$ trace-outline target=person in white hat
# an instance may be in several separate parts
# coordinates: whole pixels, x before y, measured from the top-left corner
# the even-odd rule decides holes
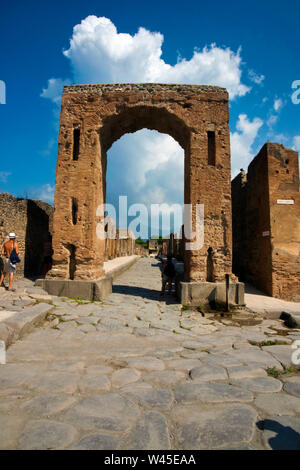
[[[4,283],[4,279],[8,273],[9,275],[9,284],[8,291],[14,291],[13,286],[14,275],[16,272],[16,267],[10,261],[10,256],[14,248],[19,256],[18,242],[17,244],[16,239],[16,233],[12,232],[8,234],[9,240],[4,243],[2,247],[1,253],[5,258],[3,271],[0,277],[0,287],[5,287]]]

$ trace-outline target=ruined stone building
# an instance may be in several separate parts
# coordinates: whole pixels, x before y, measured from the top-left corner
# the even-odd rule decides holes
[[[268,142],[262,148],[258,154],[249,165],[247,174],[243,171],[232,180],[233,244],[233,272],[243,281],[248,281],[264,292],[272,296],[289,300],[300,301],[300,205],[298,153],[279,144]]]
[[[132,133],[144,128],[153,129],[171,136],[184,148],[184,203],[192,205],[192,231],[198,233],[197,205],[204,205],[204,219],[205,229],[204,244],[200,242],[184,252],[184,270],[185,280],[181,287],[185,292],[185,302],[198,303],[203,288],[213,296],[217,287],[214,283],[223,283],[226,273],[230,273],[233,289],[237,284],[237,279],[232,273],[232,254],[230,152],[228,94],[224,88],[214,86],[158,84],[140,84],[74,85],[64,87],[61,110],[55,194],[55,209],[53,227],[54,265],[47,278],[57,280],[101,280],[105,275],[103,266],[106,256],[106,242],[97,236],[97,225],[102,222],[97,208],[106,202],[106,181],[107,153],[114,142],[127,133]],[[208,280],[207,263],[210,267]]]
[[[196,243],[188,238],[185,225],[184,241],[179,241],[173,236],[166,246],[167,251],[184,261],[184,275],[180,284],[180,296],[182,304],[198,306],[201,302],[223,301],[225,294],[225,274],[230,276],[230,303],[244,304],[243,284],[238,280],[248,281],[270,295],[291,300],[300,300],[299,287],[300,206],[299,193],[299,174],[297,153],[278,144],[267,143],[250,164],[246,175],[243,171],[231,182],[228,92],[224,88],[198,85],[146,84],[73,85],[64,87],[61,110],[55,193],[55,209],[53,217],[53,267],[44,283],[51,293],[62,292],[65,286],[76,291],[81,290],[92,299],[100,299],[110,286],[104,270],[104,261],[136,252],[134,237],[127,230],[117,229],[111,223],[106,228],[103,206],[106,202],[106,183],[107,153],[114,142],[127,133],[132,133],[144,128],[152,129],[171,135],[184,150],[184,203],[191,207],[191,231],[201,235]],[[11,230],[18,232],[21,249],[25,255],[24,264],[19,272],[38,273],[41,261],[35,254],[40,253],[42,241],[50,229],[51,210],[37,201],[19,200],[3,195],[0,228],[3,237]],[[116,237],[100,237],[98,233],[114,230]]]
[[[17,236],[17,240],[19,247],[21,263],[17,265],[17,277],[30,276],[28,277],[40,275],[43,271],[43,244],[47,239],[52,230],[53,207],[43,201],[17,198],[7,193],[0,193],[0,241],[1,245],[8,240],[8,232],[15,232]]]

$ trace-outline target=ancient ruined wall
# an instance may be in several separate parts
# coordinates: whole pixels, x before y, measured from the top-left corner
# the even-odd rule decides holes
[[[299,181],[298,153],[281,145],[277,144],[267,143],[270,210],[271,243],[272,255],[272,288],[273,296],[289,300],[300,301],[300,204]]]
[[[246,208],[247,180],[246,173],[242,170],[232,181],[231,185],[232,193],[232,226],[233,248],[232,246],[233,254],[233,260],[232,271],[238,276],[240,280],[245,280],[246,266],[246,259],[245,255],[247,251],[246,224],[246,218],[245,214]]]
[[[249,165],[248,174],[240,173],[232,182],[233,245],[233,271],[242,280],[246,280],[268,294],[277,297],[289,300],[296,300],[300,298],[300,214],[298,154],[282,145],[268,142],[262,148],[259,153]]]
[[[105,241],[105,261],[111,260],[117,257],[126,256],[130,256],[135,254],[135,238],[133,233],[131,230],[123,229],[115,229],[114,222],[111,226],[107,237]]]
[[[105,257],[105,241],[97,238],[96,227],[102,215],[96,209],[105,202],[106,186],[106,153],[114,142],[126,133],[148,128],[171,135],[185,150],[185,204],[204,204],[205,227],[204,245],[185,252],[185,280],[190,281],[206,281],[208,253],[212,249],[212,281],[224,280],[225,273],[231,273],[231,210],[228,94],[225,89],[218,87],[195,85],[129,84],[109,85],[77,85],[65,87],[62,100],[56,179],[54,229],[54,266],[48,277],[64,279],[99,279],[104,275],[103,264]],[[196,230],[194,210],[192,230]],[[69,267],[76,266],[75,271]]]
[[[9,232],[16,232],[19,247],[21,263],[17,266],[17,277],[38,275],[42,273],[43,259],[43,244],[47,239],[48,235],[51,230],[53,210],[52,206],[41,201],[16,198],[8,193],[2,193],[0,196],[0,240],[1,246],[8,238],[7,236]]]

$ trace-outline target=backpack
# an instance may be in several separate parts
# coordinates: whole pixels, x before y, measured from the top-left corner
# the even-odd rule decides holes
[[[172,262],[171,263],[167,263],[167,264],[164,270],[164,274],[169,277],[174,277],[175,273],[175,268]]]
[[[21,261],[15,249],[15,247],[13,247],[13,249],[10,255],[10,258],[9,259],[11,264],[15,264],[20,262]]]

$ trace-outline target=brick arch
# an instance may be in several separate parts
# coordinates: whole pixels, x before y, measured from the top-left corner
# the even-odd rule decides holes
[[[164,107],[146,106],[144,106],[125,107],[116,114],[109,115],[103,119],[101,128],[99,130],[101,143],[104,151],[107,152],[114,142],[119,139],[125,134],[132,133],[145,128],[167,134],[174,138],[184,150],[187,150],[190,138],[190,130],[184,120]]]
[[[106,169],[106,153],[114,141],[126,133],[136,131],[145,127],[169,134],[185,149],[185,204],[204,204],[205,229],[203,246],[185,253],[185,281],[197,283],[206,281],[207,250],[210,246],[214,251],[214,280],[223,282],[225,273],[231,273],[231,206],[229,120],[227,91],[219,87],[196,85],[148,84],[74,85],[65,87],[62,100],[55,194],[55,205],[53,237],[54,263],[49,277],[68,280],[69,266],[69,246],[73,245],[76,254],[74,279],[96,280],[104,275],[103,267],[105,244],[97,238],[96,231],[98,220],[96,216],[97,207],[105,201]],[[78,201],[76,225],[72,224],[72,200]],[[196,215],[193,211],[193,224]]]

